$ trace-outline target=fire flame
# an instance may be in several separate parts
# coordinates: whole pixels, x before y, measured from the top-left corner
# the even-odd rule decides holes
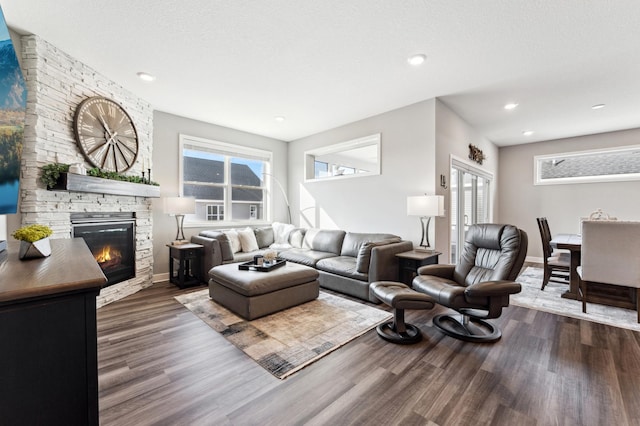
[[[109,262],[113,260],[118,260],[122,258],[122,255],[120,251],[113,249],[109,246],[102,247],[102,251],[95,255],[95,258],[98,263],[104,263]]]

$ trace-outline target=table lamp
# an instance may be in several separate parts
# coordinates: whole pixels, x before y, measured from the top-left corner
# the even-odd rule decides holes
[[[432,217],[440,217],[444,216],[444,196],[436,195],[424,195],[420,196],[411,196],[407,197],[407,216],[419,216],[420,218],[422,229],[422,235],[420,244],[420,248],[414,249],[417,251],[423,251],[430,252],[434,250],[430,247],[429,236],[428,237],[430,221]]]
[[[170,215],[175,215],[177,226],[176,242],[175,240],[173,244],[182,244],[186,243],[183,231],[184,216],[187,214],[191,214],[195,213],[195,206],[196,208],[195,198],[189,197],[164,197],[164,213]]]

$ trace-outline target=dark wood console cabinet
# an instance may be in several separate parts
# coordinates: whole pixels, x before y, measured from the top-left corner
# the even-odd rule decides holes
[[[83,239],[51,240],[52,254],[46,258],[20,261],[17,256],[18,245],[10,242],[8,250],[0,253],[0,403],[0,424],[98,425],[97,335],[96,330],[96,297],[106,279]]]

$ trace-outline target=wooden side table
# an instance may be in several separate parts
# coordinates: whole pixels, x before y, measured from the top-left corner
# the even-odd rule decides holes
[[[441,253],[436,251],[430,252],[425,252],[413,250],[396,254],[396,256],[399,260],[399,281],[405,284],[411,286],[413,278],[417,275],[417,270],[422,266],[433,264],[438,264],[438,258]]]
[[[198,285],[202,282],[200,275],[201,268],[202,254],[204,246],[199,244],[189,243],[185,244],[179,245],[166,244],[169,249],[169,267],[170,282],[181,288]],[[175,267],[177,263],[177,271]]]

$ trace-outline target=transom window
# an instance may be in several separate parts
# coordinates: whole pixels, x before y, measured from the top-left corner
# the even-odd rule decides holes
[[[187,216],[187,221],[196,222],[237,222],[261,220],[267,220],[265,207],[269,202],[269,192],[265,182],[265,175],[271,168],[272,152],[249,148],[180,134],[180,189],[183,196],[196,197],[196,214]]]

